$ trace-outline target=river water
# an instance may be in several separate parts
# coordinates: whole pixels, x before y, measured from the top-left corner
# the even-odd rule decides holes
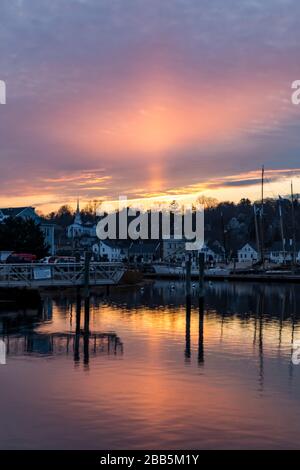
[[[44,292],[41,307],[19,310],[1,308],[0,314],[0,337],[5,341],[7,350],[6,365],[0,365],[0,449],[195,449],[300,448],[300,366],[292,362],[293,346],[300,337],[299,317],[300,291],[298,286],[237,283],[207,283],[204,309],[199,304],[195,285],[191,311],[185,307],[184,284],[175,282],[158,281],[143,288],[116,288],[106,292],[93,293],[89,308],[72,292]]]

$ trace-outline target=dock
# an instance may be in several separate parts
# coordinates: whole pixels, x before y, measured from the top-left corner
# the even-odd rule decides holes
[[[81,263],[57,264],[47,264],[31,263],[29,264],[0,264],[0,288],[23,288],[34,289],[56,287],[80,287],[85,285],[86,279],[86,265]],[[126,268],[122,263],[89,263],[88,270],[89,286],[104,286],[117,285],[121,280],[125,272]]]

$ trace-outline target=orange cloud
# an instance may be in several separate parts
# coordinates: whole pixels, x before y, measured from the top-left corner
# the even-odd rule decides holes
[[[133,159],[144,158],[147,166],[147,158],[161,160],[167,157],[169,153],[194,144],[219,146],[248,132],[253,133],[276,130],[281,120],[288,113],[279,100],[278,84],[254,83],[248,82],[220,88],[207,92],[204,84],[199,83],[198,87],[188,90],[164,77],[159,83],[152,77],[145,80],[145,84],[128,84],[126,91],[104,99],[100,93],[92,98],[82,98],[76,103],[66,103],[53,114],[46,117],[46,121],[42,125],[46,138],[82,152],[90,160],[97,161],[108,156],[117,160],[122,158]],[[276,110],[276,123],[273,119]]]

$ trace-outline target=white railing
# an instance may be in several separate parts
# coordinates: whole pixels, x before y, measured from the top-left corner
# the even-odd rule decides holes
[[[85,267],[83,263],[53,264],[46,264],[32,263],[30,264],[0,264],[0,287],[23,287],[56,286],[83,286],[86,278]],[[100,285],[117,284],[121,279],[126,269],[122,263],[91,263],[89,270],[89,285]]]

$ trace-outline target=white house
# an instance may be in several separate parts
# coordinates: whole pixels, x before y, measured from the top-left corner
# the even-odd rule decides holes
[[[50,248],[50,254],[53,255],[55,254],[55,225],[51,223],[44,220],[36,214],[34,207],[19,207],[15,208],[0,208],[0,223],[4,222],[9,217],[15,218],[19,217],[25,220],[28,219],[34,220],[40,226],[41,230],[44,234],[45,242]]]
[[[186,239],[177,239],[171,238],[169,239],[163,240],[163,251],[162,256],[164,261],[181,262],[185,260],[186,250]],[[204,243],[200,251],[204,254],[205,263],[214,263],[223,262],[225,258],[224,248],[220,244],[218,241],[211,243],[208,242]],[[192,254],[197,257],[196,253]]]
[[[122,244],[114,241],[108,240],[103,241],[99,239],[99,242],[93,245],[92,250],[96,259],[100,259],[104,260],[108,262],[121,262],[127,259],[127,255],[126,250],[122,245]]]
[[[259,258],[259,254],[254,244],[250,243],[246,243],[242,248],[238,250],[238,262],[243,263],[252,263],[257,262]]]

